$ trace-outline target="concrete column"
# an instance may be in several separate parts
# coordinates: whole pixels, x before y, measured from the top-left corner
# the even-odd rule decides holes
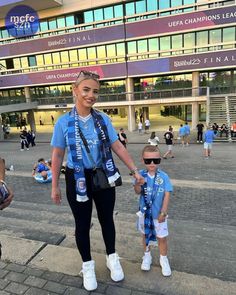
[[[128,129],[129,131],[133,131],[136,130],[135,114],[135,110],[134,106],[128,106]],[[130,77],[126,79],[126,93],[127,91],[126,99],[127,101],[131,101],[134,100],[134,83],[133,78],[130,78]]]
[[[33,110],[29,110],[28,113],[28,122],[30,126],[30,130],[32,130],[36,131],[36,126],[35,121],[34,112]]]
[[[130,101],[133,100],[134,100],[134,94],[133,96],[134,88],[134,83],[133,78],[127,78],[126,81],[126,93],[127,91],[126,100]]]
[[[194,102],[193,104],[192,102],[192,129],[194,130],[199,121],[199,106],[198,102]]]
[[[199,96],[199,72],[193,72],[192,75],[192,96]]]
[[[128,106],[128,130],[131,132],[135,130],[136,130],[135,114],[135,107],[133,106]]]
[[[31,98],[30,89],[29,87],[26,87],[24,88],[26,100],[27,103],[31,102]]]
[[[2,127],[2,117],[0,113],[0,140],[3,140],[4,139],[4,135]]]

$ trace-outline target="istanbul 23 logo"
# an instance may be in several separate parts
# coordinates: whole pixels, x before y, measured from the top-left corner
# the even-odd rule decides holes
[[[10,35],[17,38],[18,37],[24,37],[33,35],[38,31],[39,27],[39,18],[37,13],[34,9],[29,6],[23,5],[18,5],[9,10],[5,18],[5,24],[6,28],[8,31],[9,35]]]

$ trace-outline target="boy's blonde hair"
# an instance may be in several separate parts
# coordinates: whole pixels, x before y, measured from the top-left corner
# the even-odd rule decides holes
[[[158,147],[157,146],[147,145],[143,148],[142,152],[142,156],[145,152],[158,152],[160,155],[160,151]]]

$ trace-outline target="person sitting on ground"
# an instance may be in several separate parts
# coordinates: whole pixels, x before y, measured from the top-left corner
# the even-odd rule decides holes
[[[32,175],[35,179],[37,182],[42,183],[47,183],[52,181],[52,176],[50,164],[47,162],[46,162],[44,158],[40,158],[38,161],[38,164],[34,165],[33,172],[32,170]]]
[[[148,142],[150,145],[157,146],[158,146],[159,142],[159,138],[160,137],[156,136],[155,132],[152,132],[149,139],[148,138]]]

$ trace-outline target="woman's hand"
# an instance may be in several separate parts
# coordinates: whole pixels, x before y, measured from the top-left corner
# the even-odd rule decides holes
[[[0,210],[2,210],[7,207],[9,206],[12,201],[14,196],[13,192],[11,188],[7,187],[9,194],[9,195],[0,206]]]
[[[61,191],[59,187],[55,187],[57,188],[52,188],[51,198],[53,202],[54,203],[58,205],[62,204],[61,203]]]
[[[158,218],[158,222],[161,223],[163,223],[165,221],[166,217],[166,216],[161,215],[163,214],[159,214]]]

